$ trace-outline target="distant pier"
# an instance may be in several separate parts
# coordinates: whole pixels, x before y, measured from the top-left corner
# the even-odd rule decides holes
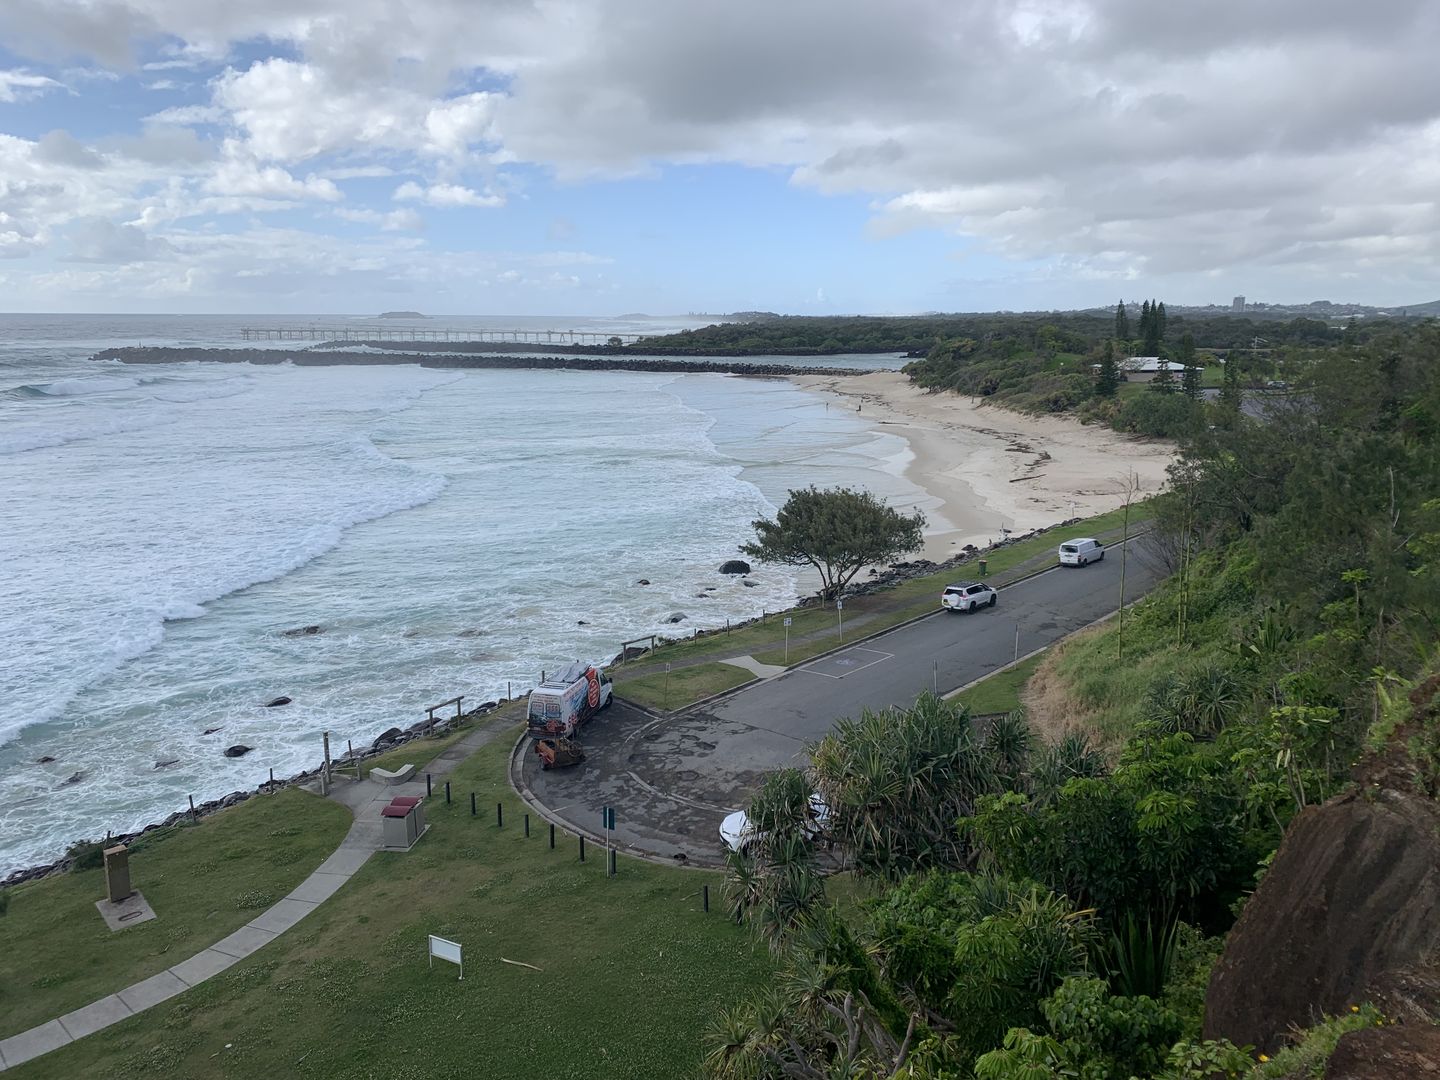
[[[362,342],[377,341],[420,342],[501,342],[549,344],[629,345],[642,341],[642,335],[564,330],[465,330],[449,328],[378,326],[360,327],[250,327],[240,329],[245,341],[294,340]]]

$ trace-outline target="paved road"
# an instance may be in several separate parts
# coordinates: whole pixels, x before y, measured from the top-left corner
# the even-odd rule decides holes
[[[704,708],[661,719],[620,703],[592,723],[584,737],[588,761],[573,769],[542,773],[532,753],[526,756],[521,773],[536,802],[557,820],[592,834],[599,831],[602,806],[616,807],[616,838],[621,846],[698,863],[716,863],[723,854],[716,830],[723,815],[745,804],[768,771],[803,762],[805,746],[826,734],[837,720],[870,709],[910,705],[918,693],[933,686],[943,692],[972,681],[1010,662],[1018,652],[1022,657],[1114,611],[1118,598],[1120,551],[1113,548],[1103,561],[1084,568],[1059,568],[1002,590],[996,607],[965,615],[941,613],[805,665]],[[1126,573],[1127,602],[1147,592],[1164,574],[1155,553],[1144,540],[1132,542]]]

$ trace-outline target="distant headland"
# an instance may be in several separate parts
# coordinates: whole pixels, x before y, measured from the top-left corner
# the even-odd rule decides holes
[[[429,317],[419,312],[413,311],[388,311],[380,313],[377,317],[383,319],[428,319]]]

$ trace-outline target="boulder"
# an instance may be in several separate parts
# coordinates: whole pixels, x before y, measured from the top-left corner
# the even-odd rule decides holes
[[[77,771],[64,781],[65,786],[76,784],[83,780],[85,776],[84,771]]]
[[[251,751],[251,747],[241,744],[235,744],[225,749],[223,753],[228,758],[236,758],[241,757]]]
[[[752,588],[759,587],[758,583],[747,579],[742,579],[741,584],[746,587]]]
[[[309,625],[290,629],[283,632],[283,636],[290,637],[295,637],[315,635],[319,634],[323,632],[323,627],[317,624]]]
[[[651,584],[650,579],[641,579],[637,580],[636,584],[642,586],[647,586]]]
[[[283,706],[292,702],[292,698],[288,696],[281,696],[264,703],[263,707],[268,708]]]
[[[577,620],[577,625],[582,626],[589,625],[587,621],[583,620]]]
[[[1431,676],[1409,696],[1414,717],[1399,726],[1382,749],[1365,757],[1355,769],[1356,787],[1316,807],[1307,807],[1292,821],[1273,860],[1228,937],[1207,986],[1203,1035],[1208,1039],[1223,1038],[1270,1053],[1284,1041],[1288,1029],[1308,1027],[1319,1014],[1341,1015],[1353,1004],[1369,1000],[1388,1015],[1440,1019],[1440,986],[1435,958],[1440,954],[1440,806],[1431,795],[1436,779],[1429,754],[1411,755],[1411,744],[1424,745],[1435,736],[1427,728],[1440,708],[1440,677]]]
[[[172,758],[174,759],[160,760],[156,761],[154,768],[158,770],[175,764],[179,762],[180,758]]]
[[[719,573],[730,575],[741,575],[751,573],[751,568],[750,564],[742,560],[730,560],[723,563],[719,569]]]
[[[482,635],[485,631],[480,628],[470,628],[459,632],[457,636],[461,638],[473,638]]]
[[[668,616],[664,621],[668,623],[675,624],[685,620],[688,616],[682,612],[675,612]]]
[[[215,727],[211,728],[204,729],[203,735],[206,736],[216,733],[223,729],[220,727]]]
[[[38,764],[46,764],[54,762],[56,760],[53,756],[45,755],[36,760]]]
[[[372,743],[372,749],[377,748],[393,742],[400,738],[403,733],[398,727],[393,727],[381,733]]]
[[[1369,1028],[1348,1032],[1341,1036],[1326,1065],[1324,1080],[1392,1080],[1398,1078],[1440,1077],[1440,1028],[1425,1024],[1403,1024],[1376,1028]]]

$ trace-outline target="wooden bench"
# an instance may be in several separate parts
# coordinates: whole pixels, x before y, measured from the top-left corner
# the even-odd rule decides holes
[[[393,771],[377,767],[371,769],[369,774],[371,778],[388,785],[399,785],[410,779],[416,768],[415,764],[406,764]]]

